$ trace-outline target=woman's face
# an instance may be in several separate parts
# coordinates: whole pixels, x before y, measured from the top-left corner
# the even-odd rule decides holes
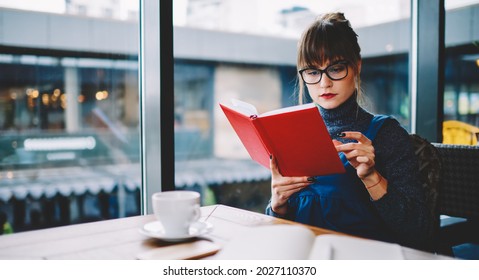
[[[306,84],[310,96],[314,102],[318,104],[325,109],[332,109],[336,108],[342,104],[354,94],[356,85],[355,84],[355,78],[356,74],[353,68],[348,64],[348,75],[344,78],[340,80],[332,80],[323,72],[320,82],[315,84]],[[322,65],[317,68],[322,70],[326,69],[326,67],[330,66],[329,61],[328,64]],[[358,70],[361,66],[361,63],[359,61]]]

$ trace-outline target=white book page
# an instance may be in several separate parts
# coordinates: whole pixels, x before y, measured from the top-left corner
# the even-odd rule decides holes
[[[232,239],[214,256],[215,259],[260,260],[307,260],[315,238],[314,233],[307,228],[302,226],[286,225],[270,225],[264,226],[247,228]]]
[[[292,106],[285,107],[277,109],[276,109],[266,112],[260,114],[255,106],[247,102],[236,99],[231,99],[232,107],[235,110],[247,116],[253,116],[251,115],[259,116],[257,115],[264,116],[275,115],[283,113],[302,110],[306,109],[317,106],[314,103],[310,103]]]
[[[304,104],[298,105],[285,107],[281,108],[266,112],[261,114],[261,116],[264,116],[275,115],[288,112],[298,111],[306,109],[317,106],[312,103],[306,103],[308,104]]]
[[[309,259],[350,260],[400,260],[405,259],[400,245],[367,239],[347,236],[329,234],[325,234],[316,237]]]
[[[247,116],[258,115],[258,114],[257,110],[255,106],[249,103],[236,99],[231,99],[231,101],[235,110]]]

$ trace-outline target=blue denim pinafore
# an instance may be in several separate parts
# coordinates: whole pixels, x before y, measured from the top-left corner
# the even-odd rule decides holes
[[[292,219],[298,222],[342,232],[379,240],[390,241],[392,237],[373,205],[368,192],[361,181],[357,176],[356,169],[351,166],[343,153],[340,153],[340,157],[346,170],[346,173],[324,176],[317,176],[315,183],[295,194],[288,201],[288,217],[290,214]],[[374,116],[367,130],[368,131],[362,133],[371,140],[374,140],[378,131],[388,116],[378,115]]]

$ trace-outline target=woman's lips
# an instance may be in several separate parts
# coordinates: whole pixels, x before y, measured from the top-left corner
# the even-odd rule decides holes
[[[320,97],[324,99],[330,99],[335,97],[336,95],[337,94],[328,93],[324,93],[326,94],[321,94],[321,95]]]

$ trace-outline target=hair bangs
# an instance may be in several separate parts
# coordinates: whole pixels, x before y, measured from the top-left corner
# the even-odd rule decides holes
[[[357,41],[357,37],[356,33],[352,32],[347,22],[337,23],[334,24],[327,21],[319,21],[314,25],[312,26],[303,34],[298,53],[298,68],[313,67],[317,67],[340,60],[345,60],[352,63],[353,65],[361,59],[359,54],[360,50]]]

